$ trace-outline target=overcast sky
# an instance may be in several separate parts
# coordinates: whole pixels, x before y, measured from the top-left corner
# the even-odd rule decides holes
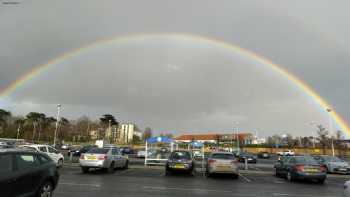
[[[321,123],[328,127],[327,114],[310,98],[283,77],[252,59],[210,43],[191,40],[181,36],[151,36],[144,39],[132,39],[126,42],[112,42],[107,45],[102,45],[58,63],[20,88],[7,98],[0,98],[0,107],[11,111],[17,115],[24,115],[31,111],[39,111],[54,116],[57,102],[62,104],[62,115],[69,118],[77,118],[86,114],[94,119],[106,113],[112,113],[120,122],[134,122],[142,128],[149,126],[156,131],[172,131],[177,134],[183,133],[232,132],[235,122],[239,122],[238,126],[240,131],[258,132],[260,136],[289,133],[296,135],[313,135],[315,130],[309,122]],[[164,0],[146,1],[131,0],[127,1],[72,1],[18,0],[19,4],[0,4],[0,89],[3,89],[33,68],[70,51],[101,39],[135,34],[178,33],[204,36],[234,44],[267,58],[293,73],[312,87],[336,109],[346,121],[350,120],[349,100],[350,46],[349,1],[260,1],[231,1],[203,1],[168,1]]]

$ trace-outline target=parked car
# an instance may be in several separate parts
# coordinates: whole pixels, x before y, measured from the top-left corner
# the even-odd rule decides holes
[[[294,156],[295,154],[296,153],[291,150],[285,150],[287,151],[277,152],[278,157],[279,156]]]
[[[79,159],[79,163],[83,173],[87,173],[88,172],[90,168],[101,169],[105,169],[109,171],[107,172],[112,172],[117,168],[124,168],[124,169],[128,168],[129,161],[128,158],[122,155],[121,151],[116,148],[92,148],[92,149],[85,153],[81,154],[80,158]]]
[[[124,153],[124,155],[127,154],[125,155],[134,154],[134,150],[132,148],[128,147],[121,147],[120,149],[123,155]]]
[[[190,174],[190,175],[194,175],[195,173],[195,163],[192,154],[188,151],[173,151],[170,155],[166,163],[165,168],[165,175],[170,175],[171,173],[178,172],[186,172]]]
[[[64,161],[64,157],[62,153],[61,153],[56,149],[49,145],[31,144],[29,145],[23,145],[20,147],[25,147],[29,148],[34,149],[37,151],[47,154],[57,165],[59,167],[61,167],[62,166]]]
[[[63,144],[61,147],[62,150],[68,150],[72,147],[68,144]]]
[[[243,162],[244,164],[245,160],[246,158],[247,160],[247,162],[250,163],[257,163],[257,157],[254,155],[250,153],[244,152],[242,152],[240,153],[238,158],[239,162]]]
[[[47,155],[40,152],[22,148],[13,148],[11,149],[4,149],[0,150],[0,180],[1,196],[7,197],[32,196],[51,196],[57,185],[59,179],[59,175],[58,170],[54,161],[49,157]]]
[[[137,158],[145,158],[146,156],[146,150],[144,149],[140,149],[142,150],[138,150],[137,153]]]
[[[93,148],[97,148],[97,146],[95,145],[87,145],[80,148],[76,149],[74,149],[68,152],[68,156],[70,156],[70,154],[73,154],[73,156],[80,157],[80,156],[82,153],[86,153],[87,152]]]
[[[275,164],[274,168],[275,172],[275,176],[281,176],[286,178],[290,181],[298,180],[301,179],[312,180],[316,180],[320,183],[324,183],[326,179],[327,175],[326,174],[326,168],[322,165],[319,164],[313,157],[309,156],[292,156],[290,157],[284,157]]]
[[[350,174],[350,167],[349,163],[345,161],[340,159],[340,158],[327,155],[322,155],[313,157],[321,164],[325,165],[328,173],[335,173]]]
[[[344,184],[343,188],[344,188],[343,192],[343,196],[346,197],[350,197],[350,181],[346,181]]]
[[[258,158],[265,159],[269,159],[270,157],[270,153],[266,152],[259,152],[257,155]]]
[[[239,176],[238,161],[235,157],[233,153],[225,152],[214,152],[209,155],[209,156],[207,160],[206,171],[206,175],[209,176],[212,174],[216,173],[225,174],[232,174],[234,178],[238,178]]]

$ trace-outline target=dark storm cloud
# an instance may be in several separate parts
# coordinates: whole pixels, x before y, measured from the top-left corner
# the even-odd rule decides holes
[[[130,1],[126,2],[106,1],[93,1],[67,2],[27,1],[15,6],[0,6],[0,25],[1,29],[0,46],[0,88],[4,88],[19,76],[34,67],[70,50],[75,49],[102,38],[136,33],[169,32],[181,32],[206,36],[231,42],[262,55],[283,66],[307,82],[336,107],[346,119],[350,120],[350,109],[346,106],[349,99],[347,75],[350,71],[349,62],[349,42],[346,37],[349,30],[347,9],[349,3],[345,1],[335,5],[326,5],[318,1],[310,1],[297,4],[293,1],[278,4],[274,1],[152,1]],[[110,106],[111,110],[121,115],[125,119],[151,125],[158,129],[205,130],[224,130],[232,127],[233,119],[239,119],[245,129],[258,129],[276,132],[302,130],[308,128],[307,121],[324,121],[324,117],[305,96],[297,92],[282,79],[266,80],[269,75],[251,67],[244,67],[240,64],[252,65],[253,63],[238,57],[230,59],[223,53],[211,49],[211,54],[201,54],[197,57],[193,56],[195,49],[190,49],[184,53],[170,51],[184,48],[167,44],[149,49],[149,44],[119,50],[112,49],[97,57],[89,58],[85,56],[85,61],[71,60],[74,66],[62,65],[56,67],[26,86],[35,87],[34,90],[24,88],[17,92],[18,96],[13,98],[13,102],[23,103],[11,108],[20,113],[35,109],[36,103],[42,104],[40,110],[49,111],[52,104],[62,102],[69,106],[69,116],[74,117],[86,111],[92,116],[96,117]],[[310,111],[300,118],[296,116],[307,104]],[[268,117],[277,117],[268,121]],[[111,94],[111,90],[118,93]]]

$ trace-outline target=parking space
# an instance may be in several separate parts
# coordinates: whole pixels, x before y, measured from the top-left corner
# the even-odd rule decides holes
[[[59,197],[74,196],[85,196],[83,197],[95,196],[102,197],[107,196],[157,196],[212,196],[216,195],[223,196],[275,196],[322,197],[341,196],[342,188],[343,184],[347,178],[343,176],[339,177],[335,176],[329,177],[324,185],[310,182],[301,182],[291,183],[281,178],[277,178],[268,173],[261,173],[253,171],[242,172],[240,178],[235,180],[228,176],[215,176],[211,178],[204,177],[202,173],[198,172],[195,177],[188,176],[183,174],[179,175],[165,176],[164,171],[160,168],[158,169],[138,167],[125,170],[118,170],[112,175],[100,170],[91,172],[83,175],[78,167],[64,167],[61,171],[61,179],[55,195]]]

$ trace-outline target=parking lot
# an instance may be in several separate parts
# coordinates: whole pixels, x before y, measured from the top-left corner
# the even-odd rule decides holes
[[[61,175],[59,185],[55,192],[55,196],[60,197],[74,196],[79,197],[86,197],[135,196],[145,197],[146,196],[225,196],[242,196],[246,197],[253,196],[285,196],[308,197],[322,197],[341,196],[343,188],[343,183],[348,180],[347,176],[339,175],[330,175],[327,179],[326,183],[322,185],[310,182],[287,182],[285,179],[273,177],[271,172],[264,170],[255,170],[241,171],[241,175],[239,179],[235,180],[230,177],[218,176],[211,178],[206,178],[200,171],[193,177],[185,175],[179,175],[165,176],[164,171],[161,167],[146,167],[139,165],[132,165],[128,170],[118,170],[110,175],[102,170],[93,171],[87,174],[82,174],[79,167],[71,166],[66,166],[61,169]]]

